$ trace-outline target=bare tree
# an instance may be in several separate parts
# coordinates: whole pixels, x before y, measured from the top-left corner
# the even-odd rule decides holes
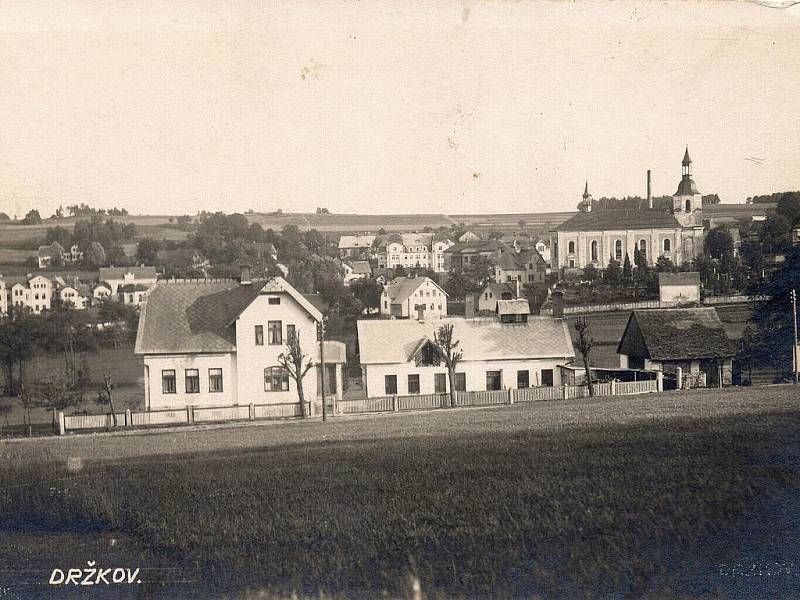
[[[456,367],[463,357],[463,353],[459,348],[460,342],[454,338],[453,331],[453,324],[443,324],[434,334],[434,344],[439,355],[440,360],[444,362],[447,369],[450,388],[449,398],[451,407],[455,406],[455,389],[454,380]]]
[[[303,351],[300,342],[300,335],[299,331],[287,338],[285,345],[285,351],[278,356],[278,360],[280,364],[289,374],[291,378],[295,380],[296,384],[301,415],[306,417],[303,384],[303,380],[308,371],[315,365],[309,356],[308,358]],[[320,375],[324,378],[324,372]]]
[[[595,343],[589,332],[589,325],[585,317],[577,317],[575,324],[575,328],[577,335],[576,346],[582,357],[590,396],[594,396],[594,390],[589,360],[589,356]]]
[[[48,378],[37,384],[35,390],[39,405],[52,413],[52,425],[54,432],[56,428],[56,413],[71,407],[77,406],[82,401],[82,394],[74,390],[70,390],[64,382],[56,378]]]
[[[104,373],[102,386],[95,401],[99,405],[109,405],[110,411],[112,418],[113,427],[116,428],[117,424],[116,413],[113,404],[113,392],[114,386],[110,375]]]

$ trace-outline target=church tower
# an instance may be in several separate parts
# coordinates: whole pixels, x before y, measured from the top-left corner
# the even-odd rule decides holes
[[[588,178],[585,184],[585,188],[581,198],[583,199],[582,204],[585,212],[592,212],[592,199],[591,195],[588,190]]]
[[[695,183],[691,175],[691,166],[692,162],[687,147],[682,162],[682,177],[677,190],[673,196],[672,211],[676,218],[683,227],[689,227],[698,225],[702,225],[702,196],[699,192]]]

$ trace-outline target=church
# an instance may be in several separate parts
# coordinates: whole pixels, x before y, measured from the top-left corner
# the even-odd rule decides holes
[[[561,270],[582,269],[591,264],[600,269],[605,268],[612,258],[623,263],[626,253],[633,263],[636,248],[646,258],[649,264],[655,264],[659,256],[665,256],[678,266],[692,261],[703,252],[704,232],[702,198],[692,177],[692,163],[687,147],[682,163],[682,176],[676,192],[673,196],[671,210],[654,209],[650,187],[650,175],[648,170],[648,209],[604,209],[592,210],[592,198],[586,185],[583,196],[585,210],[578,213],[552,230],[552,268]]]

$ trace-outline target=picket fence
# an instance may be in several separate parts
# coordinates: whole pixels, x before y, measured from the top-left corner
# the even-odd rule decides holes
[[[126,428],[236,421],[297,418],[302,415],[298,402],[285,404],[243,405],[212,407],[188,407],[180,409],[117,413],[117,428]],[[537,387],[491,391],[456,392],[454,406],[461,407],[502,405],[523,402],[572,399],[589,397],[588,385],[564,385],[553,387]],[[350,414],[429,410],[450,407],[450,395],[445,393],[353,399],[336,401],[336,414]],[[618,382],[594,383],[595,396],[627,395],[661,391],[663,387],[660,379],[629,382]],[[95,415],[65,415],[59,412],[59,431],[63,436],[67,431],[109,429],[113,427],[111,414]]]

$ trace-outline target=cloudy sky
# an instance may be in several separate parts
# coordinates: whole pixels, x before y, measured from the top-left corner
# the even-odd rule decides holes
[[[587,177],[594,196],[645,194],[645,169],[652,169],[655,195],[675,192],[684,148],[688,143],[699,189],[737,203],[754,194],[800,188],[800,5],[787,10],[733,2],[405,2],[234,2],[45,2],[5,0],[0,6],[0,210],[19,213],[32,205],[49,212],[59,204],[119,205],[137,213],[193,213],[199,210],[312,210],[321,205],[335,212],[528,212],[574,209]]]

